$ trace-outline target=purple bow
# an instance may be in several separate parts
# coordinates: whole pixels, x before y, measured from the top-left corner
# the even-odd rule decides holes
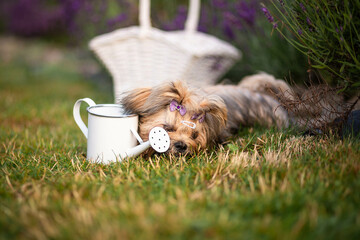
[[[191,117],[191,121],[192,120],[198,119],[199,123],[201,123],[205,121],[205,118],[206,114],[205,112],[202,116],[201,113],[196,113]]]
[[[186,109],[183,105],[179,104],[176,100],[172,100],[170,104],[170,111],[172,112],[176,110],[178,110],[181,116],[184,116],[186,113]]]

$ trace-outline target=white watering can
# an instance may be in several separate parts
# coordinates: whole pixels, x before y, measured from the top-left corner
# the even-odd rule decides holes
[[[129,157],[135,157],[139,155],[150,147],[160,153],[166,152],[170,146],[170,139],[168,134],[162,127],[156,127],[151,130],[149,134],[149,141],[144,142],[138,134],[138,114],[126,115],[121,105],[115,104],[95,104],[95,102],[89,98],[78,99],[73,108],[73,114],[75,121],[87,139],[87,160],[98,163],[105,163],[105,164],[122,160]],[[88,126],[87,128],[80,116],[80,107],[82,102],[88,103],[89,107],[87,108],[88,116]],[[141,144],[137,145],[137,140]]]

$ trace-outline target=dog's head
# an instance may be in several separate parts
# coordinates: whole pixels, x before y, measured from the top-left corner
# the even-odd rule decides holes
[[[121,98],[120,102],[129,113],[134,113],[138,115],[140,120],[139,133],[144,140],[148,140],[148,135],[151,129],[156,126],[163,127],[168,133],[171,140],[170,153],[180,154],[192,153],[211,145],[218,141],[220,134],[224,131],[227,119],[227,110],[223,101],[220,97],[213,95],[206,95],[200,90],[190,90],[185,83],[181,81],[177,81],[168,83],[152,88],[144,88],[136,89],[127,93]]]

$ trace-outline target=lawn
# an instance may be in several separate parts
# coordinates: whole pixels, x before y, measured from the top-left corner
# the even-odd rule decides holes
[[[91,164],[86,161],[86,140],[74,122],[71,109],[76,100],[83,97],[90,97],[98,103],[113,102],[113,96],[109,82],[94,81],[82,74],[83,61],[75,51],[62,49],[60,55],[50,51],[53,47],[42,43],[23,43],[20,50],[5,54],[5,47],[0,47],[0,180],[0,238],[7,239],[200,239],[208,238],[219,239],[360,239],[360,142],[348,139],[340,140],[335,137],[305,137],[293,130],[278,131],[274,129],[255,128],[243,129],[236,138],[218,149],[211,149],[196,156],[179,158],[166,156],[130,159],[124,162],[107,165]]]

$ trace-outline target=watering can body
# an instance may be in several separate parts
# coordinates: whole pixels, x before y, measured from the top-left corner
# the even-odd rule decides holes
[[[126,158],[132,157],[136,157],[149,148],[151,145],[150,141],[144,142],[137,133],[138,125],[138,115],[131,114],[131,115],[124,114],[122,106],[117,104],[97,104],[92,100],[88,98],[78,99],[73,108],[73,113],[75,121],[87,139],[87,160],[96,163],[104,163],[119,162]],[[164,152],[169,148],[170,140],[166,132],[161,128],[157,127],[149,133],[156,137],[156,142],[161,148],[156,150],[159,152]],[[80,107],[82,102],[86,103],[90,106],[87,108],[88,116],[88,126],[85,125],[80,115]]]

